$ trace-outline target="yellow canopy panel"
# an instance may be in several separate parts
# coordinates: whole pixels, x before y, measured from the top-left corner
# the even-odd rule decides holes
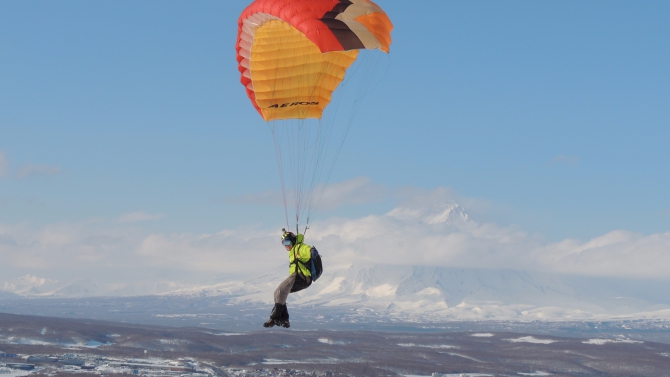
[[[343,79],[347,68],[355,61],[359,50],[343,51],[335,51],[324,53],[302,33],[286,22],[279,20],[271,20],[255,29],[249,62],[249,70],[251,82],[250,88],[254,93],[257,105],[258,105],[265,121],[294,118],[321,118],[323,111],[330,102],[334,91]]]

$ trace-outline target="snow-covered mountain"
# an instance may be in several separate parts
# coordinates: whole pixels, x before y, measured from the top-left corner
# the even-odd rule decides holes
[[[329,310],[345,309],[350,312],[354,311],[370,319],[382,319],[402,321],[495,320],[591,320],[622,318],[643,318],[670,319],[670,282],[588,277],[510,270],[464,269],[440,267],[351,264],[333,266],[326,264],[326,270],[323,276],[307,290],[289,296],[289,306]],[[77,281],[55,289],[43,290],[22,288],[19,292],[0,291],[0,299],[27,297],[78,298],[100,296],[137,296],[151,294],[181,297],[226,299],[229,303],[250,307],[265,307],[272,303],[274,289],[286,276],[288,269],[284,266],[268,274],[245,280],[235,279],[208,285],[194,285],[179,289],[185,284],[168,284],[113,286],[99,285],[89,280]]]
[[[401,206],[394,209],[387,213],[386,216],[399,220],[409,222],[416,222],[426,224],[446,224],[453,225],[460,224],[470,221],[469,217],[465,211],[458,203],[451,201],[441,201],[429,206]]]
[[[37,296],[49,291],[57,289],[64,285],[56,281],[37,277],[29,274],[18,278],[10,282],[4,283],[0,292],[12,293],[21,296]]]
[[[333,267],[309,289],[289,296],[290,305],[324,309],[342,307],[355,309],[370,316],[416,321],[432,321],[486,319],[561,320],[651,317],[670,318],[670,284],[666,282],[620,280],[504,270],[491,270],[395,266],[385,265],[357,266],[352,264]],[[256,303],[266,305],[271,303],[273,291],[286,272],[282,270],[270,275],[246,281],[237,281],[173,291],[167,294],[182,296],[228,296],[234,303],[250,305]]]
[[[153,281],[126,283],[102,284],[89,279],[76,280],[69,283],[36,278],[31,275],[26,275],[4,285],[0,291],[0,298],[74,298],[97,297],[128,297],[154,295],[173,291],[185,287],[192,287],[192,284],[169,281]]]
[[[11,292],[0,290],[0,299],[7,299],[12,298],[10,299],[19,298],[22,297],[18,295],[12,292]]]

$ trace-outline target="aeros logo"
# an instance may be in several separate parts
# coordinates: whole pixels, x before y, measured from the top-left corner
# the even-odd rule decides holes
[[[292,102],[294,103],[275,104],[270,106],[269,108],[283,108],[297,106],[304,106],[317,105],[320,103],[318,102]]]

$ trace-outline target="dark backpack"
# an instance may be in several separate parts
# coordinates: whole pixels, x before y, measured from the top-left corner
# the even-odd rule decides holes
[[[315,247],[311,247],[310,254],[311,252],[311,257],[309,261],[304,265],[309,269],[311,273],[312,281],[314,282],[321,276],[323,272],[322,261],[320,255]]]

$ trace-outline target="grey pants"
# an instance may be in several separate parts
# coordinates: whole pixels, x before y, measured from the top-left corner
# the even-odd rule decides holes
[[[278,304],[285,305],[288,297],[289,293],[297,292],[306,288],[310,286],[312,281],[311,277],[304,277],[293,273],[286,278],[277,288],[274,293],[274,301]]]

